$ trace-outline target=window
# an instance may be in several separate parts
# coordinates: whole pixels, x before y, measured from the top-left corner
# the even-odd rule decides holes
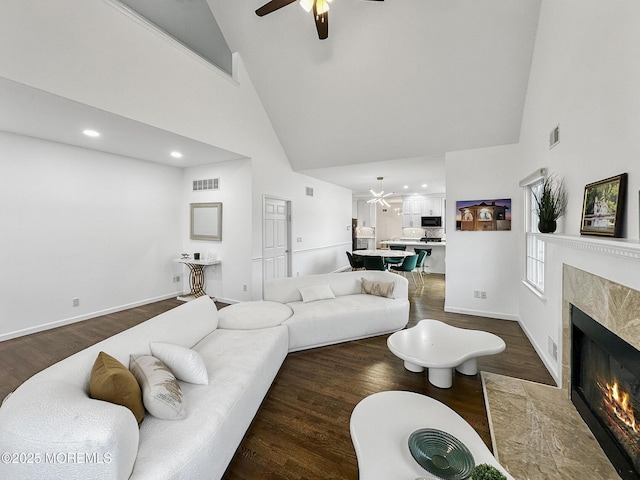
[[[540,192],[546,171],[541,169],[519,183],[525,188],[525,199],[524,203],[525,213],[526,260],[525,267],[525,282],[533,289],[541,294],[544,293],[545,242],[538,237],[538,216],[535,211],[535,195],[539,194]]]

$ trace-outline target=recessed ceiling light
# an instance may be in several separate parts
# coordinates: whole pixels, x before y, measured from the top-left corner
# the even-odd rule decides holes
[[[427,186],[427,184],[422,184],[422,188],[426,188]]]
[[[404,185],[403,187],[404,189],[408,189],[409,188],[408,185]]]
[[[181,153],[177,151],[172,151],[170,155],[174,158],[178,159],[183,157],[182,153]]]
[[[95,138],[100,136],[100,133],[95,130],[89,129],[85,129],[84,131],[83,129],[83,134],[89,137]]]

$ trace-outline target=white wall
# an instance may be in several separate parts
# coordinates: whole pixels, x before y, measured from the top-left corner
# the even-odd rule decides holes
[[[520,202],[516,178],[518,167],[518,147],[514,145],[503,146],[448,153],[446,157],[447,199],[446,290],[445,311],[514,320],[518,318],[517,285],[519,281],[519,264],[517,243],[518,233],[514,231],[513,218],[518,215]],[[456,202],[468,200],[487,200],[512,198],[512,230],[490,232],[456,231]],[[474,298],[474,290],[486,292],[486,299]]]
[[[537,168],[544,167],[566,179],[569,193],[568,211],[564,224],[564,233],[579,236],[583,192],[586,184],[625,172],[630,173],[625,224],[625,237],[638,240],[640,173],[640,100],[637,87],[640,83],[640,3],[630,0],[604,2],[597,0],[573,1],[543,0],[521,133],[521,165],[518,178],[523,178]],[[559,343],[561,323],[561,304],[562,264],[567,263],[634,288],[640,283],[639,266],[634,260],[622,260],[548,243],[546,256],[545,297],[541,299],[522,285],[518,290],[519,315],[522,325],[557,381],[561,375],[561,367],[547,352],[548,337]],[[560,144],[549,151],[548,144],[549,131],[560,124]],[[524,237],[518,232],[519,258],[524,254]]]
[[[388,208],[378,204],[376,206],[376,241],[379,242],[383,240],[398,239],[402,236],[403,223],[402,212],[402,202],[392,202]],[[396,211],[396,207],[400,209],[400,211]]]
[[[0,340],[175,295],[180,286],[172,282],[172,276],[181,269],[171,262],[180,246],[180,226],[182,213],[176,200],[182,193],[182,173],[180,169],[27,137],[0,132],[0,229],[0,249],[3,259],[3,274],[0,280]],[[72,307],[72,298],[80,298],[80,307]]]
[[[198,251],[202,255],[212,251],[221,261],[221,265],[205,267],[206,293],[222,301],[238,301],[251,299],[248,287],[251,283],[251,249],[252,237],[251,232],[252,206],[251,202],[252,182],[251,160],[236,160],[185,169],[183,179],[184,199],[179,206],[183,215],[182,229],[183,237],[183,251],[192,254]],[[190,203],[222,202],[223,210],[222,241],[215,241],[190,240],[189,236],[190,228]],[[220,189],[215,191],[193,191],[192,184],[194,179],[220,178]],[[189,291],[187,267],[184,267],[184,290]],[[247,292],[243,289],[247,284]]]
[[[278,196],[293,201],[292,236],[303,240],[293,245],[293,272],[302,274],[335,271],[348,265],[344,252],[350,245],[350,191],[293,172],[239,55],[234,55],[234,79],[229,77],[114,7],[106,0],[102,2],[33,0],[29,2],[0,2],[0,76],[243,155],[252,160],[189,169],[184,172],[172,169],[180,188],[157,188],[167,197],[153,203],[171,205],[172,212],[163,224],[145,234],[150,237],[163,238],[163,250],[154,252],[154,288],[147,292],[147,282],[133,281],[141,274],[130,272],[139,265],[131,261],[123,273],[117,261],[102,281],[116,284],[121,281],[131,288],[110,296],[106,288],[96,289],[93,294],[100,297],[95,302],[85,303],[86,294],[65,293],[61,308],[45,308],[47,317],[25,322],[21,316],[6,331],[45,325],[50,321],[71,321],[131,302],[145,301],[152,296],[182,289],[177,285],[164,286],[165,275],[170,281],[173,273],[184,273],[181,266],[158,259],[173,258],[181,251],[205,250],[206,246],[189,240],[188,206],[194,199],[223,200],[223,240],[217,246],[223,265],[207,271],[207,292],[229,301],[260,298],[262,281],[262,199],[264,195]],[[221,177],[223,190],[215,194],[200,195],[191,193],[190,179],[210,174]],[[15,269],[12,281],[22,286],[34,283],[46,288],[53,277],[28,278],[22,269]],[[76,274],[77,266],[60,261],[55,274],[63,289],[66,279]],[[81,317],[66,307],[69,295],[81,297]],[[113,162],[114,170],[128,176],[127,158]],[[109,245],[131,242],[135,245],[141,232],[136,232]],[[316,195],[311,199],[304,196],[304,186],[314,187]],[[87,272],[91,269],[84,254],[78,261]],[[144,278],[151,277],[150,261],[139,267],[145,269]],[[74,181],[77,171],[69,169],[69,183]],[[12,313],[22,307],[13,302],[9,308]],[[144,181],[152,183],[156,175],[147,175]],[[22,156],[28,157],[33,154],[27,147]],[[86,185],[87,179],[79,175],[79,183]],[[101,158],[95,151],[85,156]],[[109,195],[118,195],[117,185]],[[56,155],[63,163],[67,155]]]

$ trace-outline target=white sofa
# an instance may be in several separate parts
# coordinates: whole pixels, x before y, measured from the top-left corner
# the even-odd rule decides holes
[[[379,335],[399,330],[406,326],[409,316],[408,281],[400,275],[381,271],[355,271],[347,272],[275,279],[265,282],[263,295],[264,301],[239,303],[220,311],[220,328],[258,328],[284,324],[288,328],[290,352]],[[390,298],[363,293],[362,279],[375,282],[394,283],[393,292]],[[300,290],[311,286],[328,287],[335,297],[305,302]]]
[[[30,378],[4,400],[0,412],[0,478],[16,480],[38,479],[99,480],[129,479],[133,480],[220,479],[224,473],[288,352],[390,332],[404,327],[408,319],[408,281],[401,276],[384,272],[348,272],[275,280],[265,284],[265,301],[239,304],[218,311],[209,296],[196,299],[96,344],[55,364]],[[150,342],[170,343],[194,349],[203,358],[209,377],[208,386],[180,382],[186,405],[187,417],[179,420],[163,420],[147,414],[139,427],[133,414],[126,407],[90,398],[87,390],[92,367],[99,352],[103,351],[128,366],[130,354],[150,354]],[[361,278],[381,282],[394,282],[392,299],[361,293]],[[299,289],[313,285],[329,286],[336,298],[304,303]],[[222,328],[223,318],[238,328]]]
[[[25,479],[104,480],[125,479],[137,480],[188,479],[212,479],[221,478],[286,356],[288,347],[287,328],[282,326],[258,330],[225,330],[217,328],[218,320],[215,304],[207,297],[202,297],[158,316],[84,350],[42,371],[29,379],[7,398],[0,409],[0,452],[4,455],[0,464],[0,478],[16,480]],[[130,409],[88,397],[88,383],[93,364],[99,352],[103,351],[129,366],[129,354],[150,354],[149,342],[164,342],[192,348],[203,357],[209,376],[209,385],[197,385],[180,382],[186,405],[187,417],[180,420],[162,420],[147,414],[140,429]]]

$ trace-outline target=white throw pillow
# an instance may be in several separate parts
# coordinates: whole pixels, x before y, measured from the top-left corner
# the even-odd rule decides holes
[[[209,381],[207,369],[203,360],[199,353],[191,349],[178,345],[170,344],[166,343],[152,342],[150,348],[152,355],[164,362],[177,379],[190,383],[195,384],[207,385]]]
[[[186,414],[183,394],[179,384],[174,376],[162,361],[150,355],[131,355],[129,367],[139,384],[142,391],[143,403],[150,414],[158,418],[168,420],[176,420],[184,418]]]
[[[298,289],[302,297],[304,303],[316,301],[318,300],[335,298],[335,296],[331,289],[329,285],[312,285],[310,286],[301,287]]]

